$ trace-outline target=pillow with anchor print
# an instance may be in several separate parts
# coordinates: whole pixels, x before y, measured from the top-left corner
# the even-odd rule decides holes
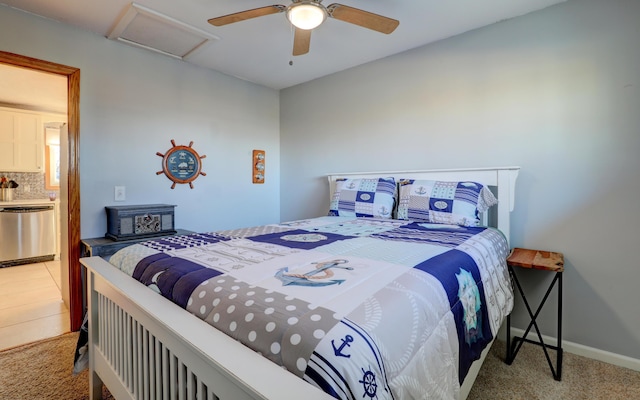
[[[391,218],[393,214],[396,198],[396,185],[394,177],[382,178],[370,179],[338,179],[335,183],[335,190],[331,202],[329,213],[330,216],[373,217],[380,218]]]
[[[495,205],[498,201],[490,190],[481,183],[469,181],[443,181],[399,179],[399,201],[397,213],[397,219],[466,226],[478,226],[480,222],[480,213],[486,212],[491,206]]]

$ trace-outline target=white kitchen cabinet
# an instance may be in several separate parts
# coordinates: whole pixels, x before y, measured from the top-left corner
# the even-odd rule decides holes
[[[18,111],[0,108],[0,171],[7,172],[44,172],[44,132],[42,120],[42,116],[38,113],[25,111]]]

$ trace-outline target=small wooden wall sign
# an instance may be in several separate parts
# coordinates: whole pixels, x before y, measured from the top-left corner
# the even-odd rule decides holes
[[[253,174],[253,184],[263,184],[265,180],[265,150],[253,150],[253,156],[252,160],[253,168],[252,166]]]

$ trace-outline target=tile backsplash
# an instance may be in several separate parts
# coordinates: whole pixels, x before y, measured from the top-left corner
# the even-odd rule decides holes
[[[59,189],[53,190],[47,190],[45,187],[45,177],[44,173],[14,172],[4,172],[0,171],[0,176],[4,176],[9,180],[15,181],[19,186],[15,189],[14,196],[14,201],[19,200],[44,199],[48,198],[50,192],[56,192],[56,195],[59,195]]]

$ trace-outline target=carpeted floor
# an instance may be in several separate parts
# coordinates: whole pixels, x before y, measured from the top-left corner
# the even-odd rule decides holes
[[[504,363],[506,348],[505,342],[496,341],[493,346],[468,397],[469,400],[588,400],[640,400],[640,372],[564,352],[562,368],[562,381],[554,380],[541,347],[525,343],[511,366]],[[555,367],[555,352],[550,350],[550,354]]]
[[[0,352],[0,400],[84,400],[89,398],[88,392],[88,374],[87,370],[77,375],[73,375],[73,365],[74,353],[78,337],[78,333],[68,333],[57,337],[36,342]],[[108,392],[103,390],[103,399],[114,400]]]
[[[508,367],[504,362],[505,343],[497,341],[491,350],[469,396],[469,400],[563,400],[584,399],[595,400],[640,399],[640,372],[618,367],[565,352],[562,381],[558,382],[553,379],[541,348],[533,345],[525,344],[512,365]],[[0,400],[30,400],[34,399],[69,400],[88,400],[88,376],[86,371],[76,376],[72,375],[74,350],[77,341],[78,333],[70,333],[57,337],[0,352]],[[113,400],[108,391],[103,390],[103,399]]]

